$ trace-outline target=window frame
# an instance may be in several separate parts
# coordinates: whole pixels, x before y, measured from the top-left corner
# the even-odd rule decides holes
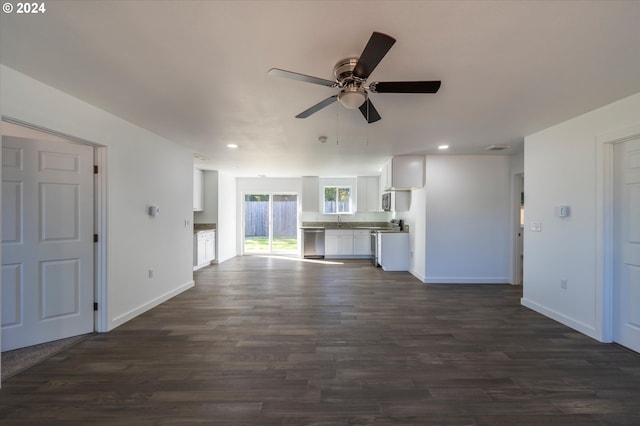
[[[352,185],[323,185],[322,192],[322,213],[329,215],[350,215],[354,214],[354,193]],[[339,193],[340,189],[348,189],[349,194],[348,205],[349,211],[326,212],[326,203],[328,202],[326,196],[326,192],[327,188],[331,188],[335,189],[336,197],[337,198]],[[339,206],[337,199],[336,201],[336,210],[338,210]]]

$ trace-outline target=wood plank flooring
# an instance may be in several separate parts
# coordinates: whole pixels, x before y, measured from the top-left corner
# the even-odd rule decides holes
[[[616,345],[601,344],[519,305],[522,289],[507,285],[424,285],[407,273],[385,273],[363,261],[325,264],[264,257],[240,257],[196,272],[196,287],[107,334],[97,334],[5,382],[0,392],[0,424],[5,425],[241,425],[626,425],[640,425],[640,355]]]

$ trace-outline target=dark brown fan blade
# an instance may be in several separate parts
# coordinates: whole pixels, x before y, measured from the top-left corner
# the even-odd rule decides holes
[[[306,118],[336,101],[337,99],[337,95],[334,95],[316,104],[304,111],[297,115],[296,114],[296,118]]]
[[[382,33],[374,32],[365,47],[353,71],[353,75],[361,79],[366,80],[396,41],[394,38]]]
[[[285,70],[273,68],[268,71],[269,75],[297,80],[314,84],[323,85],[323,86],[332,87],[336,86],[336,82],[320,78]]]
[[[373,105],[369,98],[359,108],[362,114],[369,124],[380,120],[381,117]]]
[[[369,88],[372,92],[379,93],[436,93],[439,89],[441,85],[441,81],[402,81],[398,82],[377,82],[370,84]]]

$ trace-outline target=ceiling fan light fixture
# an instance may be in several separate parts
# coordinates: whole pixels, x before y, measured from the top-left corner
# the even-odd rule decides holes
[[[367,99],[366,93],[363,89],[353,86],[348,86],[341,91],[338,95],[338,101],[345,107],[349,109],[355,109],[360,107]]]

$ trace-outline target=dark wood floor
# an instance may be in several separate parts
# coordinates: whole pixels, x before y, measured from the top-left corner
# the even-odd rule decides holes
[[[0,425],[34,425],[79,424],[147,425],[236,424],[261,425],[575,425],[615,424],[640,425],[640,355],[614,345],[601,344],[519,305],[521,288],[505,285],[424,285],[407,273],[385,273],[360,260],[336,266],[270,258],[244,257],[202,270],[195,275],[198,286],[109,333],[96,335],[4,383],[0,395]]]

